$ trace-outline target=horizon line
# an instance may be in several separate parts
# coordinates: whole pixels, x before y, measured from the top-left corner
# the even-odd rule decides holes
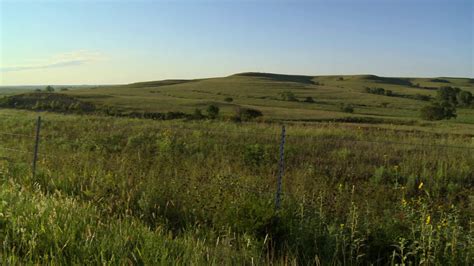
[[[285,75],[292,76],[306,76],[310,77],[333,76],[361,76],[368,75],[380,77],[395,78],[405,78],[409,79],[416,78],[441,78],[464,79],[474,79],[474,76],[469,77],[465,76],[393,76],[379,75],[367,73],[349,74],[327,74],[319,75],[297,74],[279,73],[271,72],[249,71],[244,72],[239,72],[224,76],[201,77],[195,78],[167,78],[148,80],[135,81],[124,83],[68,83],[54,84],[50,83],[38,84],[14,84],[0,85],[0,87],[16,87],[39,86],[99,86],[104,86],[125,85],[137,83],[149,82],[171,80],[198,80],[216,78],[223,78],[246,73],[265,74]]]

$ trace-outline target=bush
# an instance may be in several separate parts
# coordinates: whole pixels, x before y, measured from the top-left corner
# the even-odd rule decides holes
[[[438,89],[436,99],[440,102],[447,102],[455,106],[458,104],[457,98],[457,94],[460,93],[460,89],[459,88],[447,87],[442,87]]]
[[[372,88],[366,87],[365,90],[368,93],[380,95],[393,96],[393,91],[389,90],[386,90],[382,88]]]
[[[418,100],[424,101],[428,101],[432,98],[428,95],[416,94],[413,98],[413,99]]]
[[[226,97],[224,100],[224,101],[229,102],[233,102],[233,98],[231,97]]]
[[[218,116],[220,109],[215,105],[209,105],[207,109],[207,113],[209,118],[214,119]]]
[[[472,93],[467,91],[461,91],[458,95],[458,101],[461,105],[466,106],[467,106],[471,105],[473,98]]]
[[[185,118],[186,116],[186,114],[182,112],[167,112],[165,115],[164,119],[167,120],[178,119]]]
[[[197,108],[194,111],[193,118],[197,119],[201,119],[205,117],[204,116],[202,113],[202,110]]]
[[[264,115],[262,113],[260,110],[248,108],[238,108],[236,111],[236,117],[238,118],[237,121],[248,120],[250,120]]]
[[[348,104],[345,104],[341,106],[341,111],[347,113],[353,113],[354,111],[354,109],[352,105]]]
[[[456,111],[454,107],[448,103],[444,103],[442,104],[436,103],[438,104],[434,104],[423,107],[420,111],[420,115],[422,119],[427,120],[434,121],[436,120],[449,119],[457,116]]]
[[[306,97],[304,101],[305,102],[310,103],[314,103],[315,102],[313,98],[311,97]]]
[[[281,100],[288,101],[298,101],[298,100],[293,92],[289,91],[284,91],[279,94],[281,99]]]
[[[54,92],[55,91],[53,87],[49,85],[45,88],[46,93],[47,92]]]

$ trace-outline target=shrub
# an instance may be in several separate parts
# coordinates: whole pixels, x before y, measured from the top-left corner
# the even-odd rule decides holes
[[[46,93],[47,92],[54,92],[55,91],[53,87],[49,85],[45,88]]]
[[[471,105],[473,98],[472,93],[467,91],[461,91],[458,95],[458,102],[462,105],[467,106]]]
[[[204,116],[202,113],[202,110],[197,108],[195,110],[194,109],[193,118],[197,119],[201,119],[205,117]]]
[[[457,98],[457,94],[460,92],[459,88],[447,87],[442,87],[438,89],[436,99],[440,102],[447,102],[455,106],[458,104]]]
[[[281,100],[288,101],[298,101],[294,93],[290,91],[284,91],[279,94],[281,99]]]
[[[209,105],[207,109],[207,113],[209,118],[213,119],[217,117],[219,113],[219,107],[218,107],[215,105]]]
[[[248,108],[238,108],[236,111],[236,116],[238,121],[246,120],[250,120],[264,115],[262,113],[260,110]]]
[[[428,101],[432,98],[428,95],[416,94],[413,98],[417,100],[426,101]]]
[[[366,87],[365,89],[367,93],[382,95],[386,95],[386,93],[385,89],[381,88],[370,88]],[[392,91],[390,91],[390,96],[392,95]],[[387,96],[389,96],[388,94]]]
[[[386,90],[385,93],[386,96],[393,96],[393,91],[391,90]]]
[[[229,102],[233,102],[233,98],[231,97],[226,97],[224,100],[224,101]]]
[[[305,102],[310,103],[314,103],[315,102],[313,98],[311,97],[306,97],[304,101]]]
[[[167,112],[165,115],[165,120],[169,120],[176,119],[185,118],[186,116],[186,114],[182,112]]]
[[[423,107],[420,111],[421,118],[425,120],[435,121],[436,120],[449,119],[457,116],[456,111],[454,107],[448,103],[441,103],[443,104],[436,103],[438,104],[434,104]]]
[[[341,111],[344,112],[349,113],[353,113],[354,111],[354,109],[352,105],[348,104],[345,104],[341,106]]]

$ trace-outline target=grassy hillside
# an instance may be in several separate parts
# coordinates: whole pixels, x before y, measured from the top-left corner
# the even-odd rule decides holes
[[[372,75],[317,76],[286,75],[263,73],[242,73],[226,77],[191,80],[169,80],[137,83],[118,86],[106,86],[66,92],[83,100],[115,107],[123,110],[159,112],[177,111],[191,113],[197,108],[203,109],[210,104],[217,104],[225,114],[232,114],[237,106],[251,107],[262,111],[266,119],[305,120],[315,120],[350,117],[367,117],[402,120],[409,120],[418,119],[418,110],[429,102],[419,99],[425,97],[434,97],[437,88],[445,86],[457,87],[474,93],[474,84],[472,79],[462,78],[396,78],[380,77]],[[460,109],[458,118],[451,123],[474,123],[474,109]],[[393,96],[378,95],[365,92],[367,88],[380,88],[393,91]],[[296,97],[298,101],[284,101],[279,94],[291,91]],[[341,104],[354,106],[354,113],[348,114],[341,111]],[[306,97],[312,97],[315,102],[311,103],[304,102]],[[233,98],[233,102],[226,102],[225,98]]]

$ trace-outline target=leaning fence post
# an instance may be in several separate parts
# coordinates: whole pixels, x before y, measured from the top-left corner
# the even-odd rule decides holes
[[[286,126],[282,125],[281,137],[280,148],[279,168],[277,184],[277,188],[275,202],[275,209],[278,210],[280,209],[281,193],[282,180],[284,172],[284,149],[286,133],[285,132],[285,127]]]
[[[41,116],[38,116],[37,120],[36,129],[35,143],[34,150],[34,154],[32,166],[32,176],[34,180],[36,173],[36,165],[38,156],[38,152],[40,136],[41,118]]]

